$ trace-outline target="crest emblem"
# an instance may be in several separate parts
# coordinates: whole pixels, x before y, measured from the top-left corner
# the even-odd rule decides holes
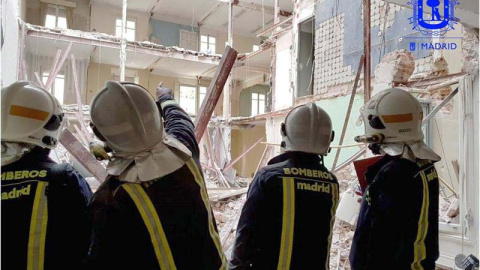
[[[454,7],[459,4],[459,0],[411,0],[407,3],[413,7],[413,17],[409,18],[410,24],[412,24],[414,29],[425,35],[438,36],[442,36],[449,31],[454,29],[454,25],[459,22],[458,18],[454,17]]]

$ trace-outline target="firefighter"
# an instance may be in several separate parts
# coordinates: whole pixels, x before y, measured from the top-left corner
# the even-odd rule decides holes
[[[172,97],[170,90],[159,86],[157,90],[157,103],[148,91],[138,84],[107,81],[104,87],[91,101],[91,116],[93,129],[99,139],[105,141],[106,146],[112,150],[112,157],[107,167],[109,175],[107,179],[95,194],[90,207],[93,224],[92,243],[87,262],[89,269],[216,269],[225,269],[227,263],[222,250],[199,162],[199,150],[194,133],[194,126],[190,118]]]
[[[382,91],[368,102],[361,113],[365,126],[365,135],[356,137],[355,141],[369,143],[369,147],[375,154],[384,156],[378,161],[369,167],[364,175],[369,185],[364,194],[357,226],[350,254],[350,262],[352,270],[366,270],[389,269],[395,270],[416,269],[433,270],[439,254],[438,237],[438,211],[439,189],[438,175],[433,164],[441,159],[423,141],[422,124],[423,112],[420,103],[410,94],[402,90],[393,88]]]
[[[26,81],[19,81],[1,90],[1,117],[2,121],[1,136],[2,162],[1,172],[2,242],[2,269],[80,269],[82,261],[86,256],[90,241],[90,232],[86,209],[92,193],[84,178],[68,164],[58,164],[49,158],[49,152],[56,147],[65,121],[61,106],[57,100],[48,92]]]
[[[339,190],[337,179],[324,165],[323,158],[329,151],[329,147],[334,135],[330,118],[328,114],[314,103],[295,107],[287,116],[281,127],[283,153],[269,161],[268,165],[258,172],[251,183],[238,225],[232,258],[229,266],[231,270],[246,269],[329,269],[329,257],[334,216],[338,202]]]

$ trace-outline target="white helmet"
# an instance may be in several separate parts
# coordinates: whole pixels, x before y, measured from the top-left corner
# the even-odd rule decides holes
[[[1,141],[30,143],[45,148],[53,149],[57,144],[63,128],[64,121],[64,114],[61,106],[54,96],[42,88],[38,87],[27,81],[20,81],[14,83],[7,87],[1,89],[1,102],[2,106]]]
[[[152,96],[146,89],[139,85],[131,83],[120,83],[113,81],[107,81],[104,87],[93,99],[91,103],[90,110],[93,130],[98,137],[106,142],[106,145],[116,152],[131,153],[137,153],[148,149],[156,145],[163,139],[164,135],[163,125],[158,108]]]
[[[334,134],[330,117],[324,110],[313,103],[299,106],[290,111],[281,127],[282,140],[282,146],[285,151],[299,151],[321,155],[326,155],[329,151],[330,144],[334,138]]]
[[[361,116],[365,126],[365,135],[355,137],[355,141],[359,142],[376,143],[387,143],[413,141],[422,141],[424,137],[421,127],[423,116],[423,111],[421,105],[418,100],[409,93],[403,90],[395,88],[391,88],[383,91],[374,96],[362,109]]]

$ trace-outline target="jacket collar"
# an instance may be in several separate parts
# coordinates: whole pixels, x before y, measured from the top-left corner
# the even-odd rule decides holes
[[[270,165],[279,163],[284,161],[293,159],[294,160],[300,160],[304,163],[306,162],[313,163],[317,164],[321,162],[321,159],[319,155],[315,154],[296,151],[290,151],[279,155],[271,159],[267,164]]]
[[[367,181],[368,184],[372,184],[371,183],[382,167],[388,163],[389,162],[396,159],[400,159],[400,156],[396,156],[384,155],[382,158],[372,165],[368,167],[367,166],[367,171],[365,173],[365,177]]]

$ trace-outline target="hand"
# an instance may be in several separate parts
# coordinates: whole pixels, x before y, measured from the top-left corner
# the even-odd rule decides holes
[[[163,83],[161,83],[157,86],[156,91],[156,97],[157,99],[164,95],[168,94],[172,96],[172,98],[174,97],[173,92],[171,89],[164,87],[163,88]]]

